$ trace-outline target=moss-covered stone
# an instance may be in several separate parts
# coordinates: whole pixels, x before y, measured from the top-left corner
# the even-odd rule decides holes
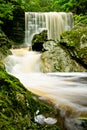
[[[60,42],[60,45],[65,48],[71,57],[85,68],[87,69],[87,25],[82,24],[78,24],[78,25],[74,27],[71,31],[68,31],[62,34],[61,36],[62,38]]]
[[[47,42],[47,31],[45,30],[43,31],[39,34],[34,35],[33,39],[32,40],[32,50],[37,51],[44,51],[43,48],[43,44],[46,40]]]

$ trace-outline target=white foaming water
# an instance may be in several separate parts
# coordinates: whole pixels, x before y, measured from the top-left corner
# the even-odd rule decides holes
[[[60,109],[60,114],[66,118],[66,121],[68,130],[73,130],[72,128],[74,128],[74,130],[84,130],[83,128],[78,127],[73,124],[74,120],[71,119],[82,117],[87,117],[87,73],[57,73],[44,73],[40,72],[40,70],[39,63],[41,54],[31,51],[27,51],[27,49],[15,49],[10,51],[12,51],[13,55],[8,56],[6,59],[5,64],[7,72],[17,77],[24,85],[27,89],[40,96],[40,99],[45,100],[51,101],[54,105]],[[71,124],[71,125],[68,124],[72,123]],[[73,125],[73,127],[70,126]]]

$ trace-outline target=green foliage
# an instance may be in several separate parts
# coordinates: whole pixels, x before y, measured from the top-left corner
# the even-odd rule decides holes
[[[81,1],[83,0],[75,1],[77,0],[68,0],[70,1],[66,0],[4,0],[6,1],[1,0],[0,3],[0,24],[3,24],[5,19],[12,20],[14,16],[13,12],[14,8],[18,5],[24,10],[24,12],[30,11],[31,12],[47,12],[45,11],[49,12],[54,11],[61,12],[59,11],[65,12],[63,11],[68,12],[72,12],[76,14],[86,14],[87,12],[86,4],[87,2],[86,0]]]
[[[82,14],[78,15],[74,15],[75,23],[76,24],[80,23],[87,24],[87,15],[83,15]]]
[[[64,11],[64,9],[62,9],[62,5],[63,7],[67,2],[67,0],[54,0],[52,4],[52,8],[56,11],[61,12],[59,11]]]
[[[13,7],[12,3],[7,3],[9,4],[3,3],[1,4],[0,5],[0,20],[1,18],[2,20],[0,21],[0,23],[3,23],[3,21],[1,21],[4,19],[7,19],[12,20],[13,19],[13,15],[12,10],[13,12]]]

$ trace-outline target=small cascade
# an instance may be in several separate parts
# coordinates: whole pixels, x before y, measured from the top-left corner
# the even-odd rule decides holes
[[[40,58],[41,54],[33,51],[28,51],[28,48],[23,48],[19,49],[11,49],[11,51],[13,55],[9,55],[6,59],[5,63],[7,72],[10,72],[14,74],[27,73],[36,72],[40,72],[39,61],[40,63]],[[10,69],[9,67],[10,65]]]
[[[73,15],[72,13],[58,12],[52,12],[46,13],[48,12],[43,13],[39,12],[25,12],[25,44],[27,45],[31,44],[32,39],[35,33],[36,34],[37,34],[43,31],[43,30],[47,30],[48,34],[48,39],[59,40],[60,38],[60,34],[65,31],[68,30],[70,30],[73,26]]]

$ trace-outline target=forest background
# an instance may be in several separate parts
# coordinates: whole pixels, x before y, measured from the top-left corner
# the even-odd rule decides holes
[[[79,1],[75,0],[0,0],[0,26],[2,26],[5,22],[5,21],[9,20],[13,20],[14,18],[14,11],[18,8],[19,8],[25,12],[51,12],[53,11],[62,12],[60,11],[65,12],[71,12],[78,15],[85,15],[87,14],[87,10],[86,6],[87,4],[87,0],[77,0]],[[78,17],[81,21],[80,17],[81,16]],[[18,13],[20,12],[15,12]]]

